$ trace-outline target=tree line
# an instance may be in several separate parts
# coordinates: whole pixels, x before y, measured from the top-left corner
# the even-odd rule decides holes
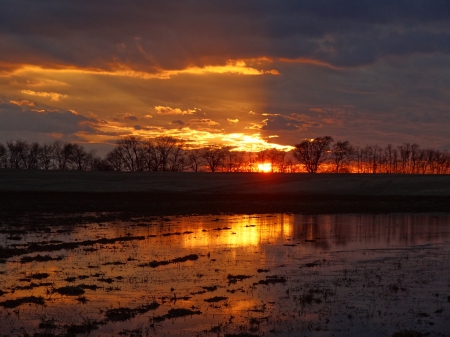
[[[355,146],[351,145],[348,141],[340,141],[334,142],[333,138],[329,136],[326,136],[302,141],[301,143],[296,145],[293,154],[304,167],[307,172],[362,173],[433,174],[450,174],[450,153],[446,150],[437,150],[430,148],[422,148],[417,144],[406,143],[395,147],[389,143],[387,146],[371,145],[367,145],[363,147]]]
[[[251,172],[266,171],[288,173],[300,172],[369,173],[436,174],[450,174],[450,155],[448,151],[421,147],[417,144],[406,143],[398,146],[389,145],[383,146],[376,145],[354,146],[347,141],[334,141],[332,137],[326,136],[304,140],[295,146],[293,150],[286,152],[271,147],[257,152],[235,151],[232,147],[211,145],[200,148],[192,148],[184,140],[166,136],[148,139],[132,136],[128,136],[118,140],[112,150],[102,157],[93,150],[87,151],[81,144],[58,141],[42,144],[19,140],[0,143],[0,168],[43,170],[117,171],[166,171]]]

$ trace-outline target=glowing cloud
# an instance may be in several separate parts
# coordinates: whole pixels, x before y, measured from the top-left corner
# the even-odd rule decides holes
[[[154,108],[157,113],[163,115],[190,115],[194,114],[195,111],[196,113],[196,109],[192,109],[182,110],[178,108],[173,108],[166,106],[155,106]]]
[[[37,105],[33,102],[28,100],[23,100],[19,101],[11,100],[10,103],[18,106],[24,106],[33,107]]]
[[[62,98],[67,98],[68,96],[66,95],[53,92],[38,92],[30,90],[20,90],[21,93],[34,96],[50,98],[51,101],[58,101]]]
[[[215,66],[195,67],[191,67],[180,71],[176,71],[177,74],[180,73],[203,74],[208,73],[220,73],[222,74],[227,73],[245,75],[262,75],[266,74],[273,75],[279,75],[278,71],[274,69],[268,70],[259,70],[253,67],[247,65],[247,61],[243,60],[229,60],[226,65],[222,66]],[[267,61],[266,59],[263,60]]]

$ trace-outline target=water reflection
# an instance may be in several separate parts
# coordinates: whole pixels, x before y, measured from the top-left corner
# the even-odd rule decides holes
[[[288,325],[295,331],[309,331],[313,326],[324,336],[331,336],[347,325],[344,319],[347,315],[361,316],[360,321],[352,323],[353,332],[363,331],[370,326],[379,335],[391,335],[397,325],[384,323],[367,313],[375,308],[386,310],[386,303],[399,303],[389,313],[403,317],[411,326],[411,310],[435,310],[436,297],[427,300],[424,294],[444,292],[450,275],[442,261],[449,261],[450,214],[322,215],[275,214],[271,215],[235,215],[150,218],[84,224],[80,214],[80,225],[35,230],[4,225],[0,233],[1,254],[5,257],[0,265],[0,325],[4,334],[14,335],[20,330],[28,333],[69,334],[68,327],[77,325],[82,335],[105,336],[120,332],[130,337],[137,328],[144,335],[220,335],[241,331],[268,334],[277,330],[277,336],[289,335]],[[115,321],[105,314],[109,308],[129,313],[150,303],[158,303],[157,308]],[[172,309],[181,309],[201,313],[177,319],[169,314]],[[433,332],[444,328],[446,316],[442,315],[432,321]],[[28,299],[41,296],[46,305],[15,303],[21,299]],[[47,261],[24,262],[24,257],[36,258],[38,254],[46,257]],[[407,289],[409,295],[414,294],[414,303],[403,297],[401,289]],[[79,295],[63,294],[64,288],[80,291]],[[54,321],[52,328],[42,328],[45,319]],[[86,331],[81,328],[86,321],[95,323]],[[349,314],[342,311],[342,307],[359,309]],[[20,238],[11,239],[13,233],[21,230]],[[348,293],[346,289],[361,289],[355,293]],[[393,289],[387,297],[386,289]]]
[[[182,238],[183,247],[204,247],[214,245],[228,245],[233,247],[265,244],[270,243],[276,244],[292,242],[299,244],[307,242],[312,249],[329,250],[345,248],[355,249],[364,247],[371,248],[383,248],[402,245],[415,245],[432,241],[439,242],[448,238],[449,232],[447,226],[449,222],[448,215],[444,214],[429,215],[421,214],[354,215],[343,214],[333,215],[314,215],[279,214],[267,216],[224,216],[217,218],[200,217],[195,219],[189,218],[179,218],[175,226],[171,227],[174,232],[197,231],[203,229],[203,235],[197,236],[195,240]],[[159,234],[167,229],[165,228],[152,233]]]

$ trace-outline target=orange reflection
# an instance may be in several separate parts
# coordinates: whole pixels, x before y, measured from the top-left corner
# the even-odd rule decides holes
[[[243,247],[254,247],[266,242],[282,242],[286,238],[292,237],[294,233],[293,215],[280,214],[273,218],[261,217],[246,217],[235,219],[227,219],[213,222],[209,221],[199,222],[199,226],[203,226],[204,236],[197,232],[195,239],[184,240],[183,245],[186,248],[220,246]],[[179,229],[180,232],[188,229],[192,229],[192,223],[181,223]]]

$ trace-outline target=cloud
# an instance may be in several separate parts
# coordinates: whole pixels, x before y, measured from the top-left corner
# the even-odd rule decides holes
[[[391,55],[422,53],[450,53],[448,18],[450,7],[449,1],[414,0],[412,4],[407,1],[369,1],[351,0],[343,2],[327,1],[298,1],[282,0],[274,2],[270,0],[232,2],[223,0],[211,2],[206,0],[194,1],[143,2],[139,0],[130,0],[127,5],[106,1],[69,3],[65,1],[32,2],[25,0],[17,0],[8,2],[0,14],[1,44],[0,57],[4,67],[26,65],[44,65],[48,67],[66,67],[95,70],[116,70],[133,71],[154,74],[164,71],[192,70],[202,73],[209,71],[227,72],[231,70],[229,60],[256,60],[261,58],[293,60],[310,60],[317,65],[336,66],[353,66],[372,63],[381,58]],[[233,72],[258,74],[276,71],[272,68],[266,69],[246,62],[245,66],[238,65]],[[219,67],[229,66],[225,71]]]
[[[237,119],[227,118],[227,121],[231,123],[238,123],[239,121],[239,119]]]
[[[69,110],[78,111],[79,117],[92,116],[110,123],[102,129],[115,135],[137,133],[133,126],[139,118],[143,120],[140,133],[166,132],[166,128],[177,131],[190,127],[209,140],[209,131],[240,132],[279,135],[278,141],[291,145],[299,136],[316,137],[318,132],[344,138],[348,136],[360,143],[410,138],[428,146],[449,144],[449,134],[442,128],[449,125],[450,79],[448,68],[450,61],[450,2],[445,0],[313,1],[270,0],[252,1],[149,1],[131,0],[125,4],[109,1],[41,1],[15,0],[0,10],[0,91],[5,101],[30,114],[40,111],[49,121],[57,118],[50,113],[69,114]]]
[[[290,131],[299,129],[301,126],[297,123],[287,118],[282,117],[280,116],[276,116],[276,117],[269,119],[266,120],[266,124],[262,127],[262,130],[269,131],[282,131],[280,130]]]
[[[22,106],[35,107],[36,105],[36,103],[28,100],[23,100],[17,101],[11,100],[10,103],[18,106]]]
[[[302,130],[306,130],[310,128],[316,128],[321,126],[321,124],[317,122],[313,122],[304,120],[300,120],[290,117],[285,117],[275,114],[274,117],[265,120],[265,125],[261,129],[265,131],[287,131]]]
[[[52,134],[75,134],[81,131],[88,133],[96,133],[99,131],[96,128],[97,120],[89,118],[67,111],[54,111],[36,112],[32,110],[24,109],[12,104],[4,103],[0,105],[0,131],[23,132],[41,133]]]
[[[161,115],[190,115],[194,114],[195,111],[196,113],[196,109],[192,109],[182,110],[178,108],[173,108],[166,106],[155,106],[154,108],[157,113]]]
[[[184,125],[185,123],[183,121],[179,120],[175,120],[171,122],[173,123],[172,124]]]
[[[62,98],[66,98],[69,96],[67,95],[61,94],[53,92],[38,92],[30,90],[20,90],[21,93],[29,95],[41,97],[50,98],[51,101],[55,101],[56,102],[60,100]]]
[[[200,125],[215,126],[219,125],[219,123],[211,120],[212,119],[191,119],[189,122],[190,125]]]
[[[136,121],[139,119],[135,116],[131,114],[127,113],[122,117],[126,120],[135,121]]]
[[[117,122],[120,121],[137,121],[138,119],[138,117],[129,113],[125,113],[124,115],[118,117],[114,117],[114,119],[113,120]]]

